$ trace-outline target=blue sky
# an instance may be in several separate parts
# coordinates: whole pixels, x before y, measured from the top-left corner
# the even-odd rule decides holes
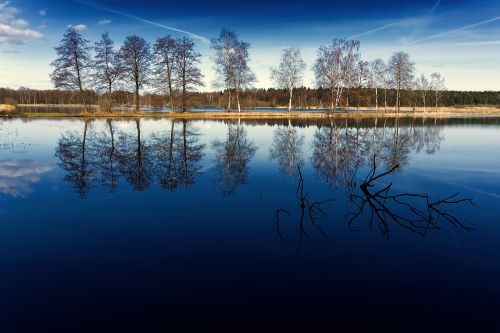
[[[49,79],[50,63],[55,57],[53,47],[58,44],[66,27],[71,24],[80,29],[83,35],[93,42],[106,30],[119,45],[128,34],[138,34],[153,42],[156,37],[168,34],[179,36],[187,34],[194,38],[203,57],[202,68],[208,90],[214,75],[211,63],[211,54],[207,40],[216,35],[223,26],[236,30],[241,38],[251,43],[251,65],[258,79],[257,87],[270,87],[269,67],[277,65],[282,47],[294,45],[301,47],[308,69],[304,84],[313,86],[312,66],[318,46],[327,43],[334,37],[355,38],[360,40],[363,59],[371,60],[377,57],[388,59],[393,52],[401,50],[409,53],[419,73],[428,74],[437,71],[444,75],[449,89],[478,90],[500,90],[500,1],[485,0],[439,1],[397,1],[391,0],[369,1],[261,1],[166,1],[70,0],[66,1],[42,0],[0,0],[0,86],[16,87],[48,88],[52,86]]]

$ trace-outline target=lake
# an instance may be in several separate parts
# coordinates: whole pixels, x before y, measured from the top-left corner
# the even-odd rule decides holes
[[[160,327],[162,331],[229,329],[236,331],[274,329],[355,328],[494,330],[500,327],[500,118],[435,119],[431,118],[385,118],[356,120],[339,118],[334,120],[204,121],[174,121],[167,119],[117,120],[46,119],[0,120],[0,332],[83,331],[142,331]]]

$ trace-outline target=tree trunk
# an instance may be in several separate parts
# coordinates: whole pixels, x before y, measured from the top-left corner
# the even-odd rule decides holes
[[[378,111],[378,89],[379,88],[375,87],[375,93],[376,97],[375,101],[376,103],[375,102],[376,106],[376,111]]]
[[[139,94],[139,88],[138,83],[136,83],[135,94],[135,111],[138,112],[139,110],[140,102],[139,97],[140,99]]]
[[[384,103],[385,111],[387,111],[387,90],[385,87],[384,92]]]
[[[293,93],[293,89],[290,89],[289,92],[289,100],[288,111],[291,112],[292,108],[292,103]]]
[[[112,84],[110,81],[108,84],[108,100],[107,111],[109,112],[111,111],[112,97]]]
[[[238,88],[236,91],[236,97],[238,110],[239,114],[241,112],[240,101],[239,96],[239,92],[240,92]]]

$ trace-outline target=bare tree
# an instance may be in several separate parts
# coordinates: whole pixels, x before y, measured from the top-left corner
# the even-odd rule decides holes
[[[150,45],[144,38],[134,35],[126,37],[125,41],[120,50],[120,56],[124,72],[125,78],[129,80],[134,89],[135,96],[134,96],[136,112],[139,110],[140,100],[140,89],[150,81],[151,65],[153,58],[150,49]]]
[[[313,67],[316,78],[316,83],[318,87],[325,88],[330,91],[331,103],[331,111],[337,109],[342,96],[343,90],[349,86],[354,70],[359,58],[359,41],[340,39],[334,39],[328,46],[321,45],[317,52],[317,58]]]
[[[79,89],[81,100],[87,113],[87,105],[84,93],[84,87],[89,68],[90,60],[90,49],[88,45],[88,40],[84,39],[78,31],[74,27],[70,26],[64,34],[60,45],[54,48],[59,57],[50,64],[54,69],[51,75],[51,79],[56,88],[75,89]]]
[[[238,43],[238,39],[236,33],[228,29],[223,28],[217,38],[211,38],[211,48],[215,51],[214,62],[214,67],[216,72],[217,78],[213,85],[225,89],[228,93],[228,111],[231,111],[231,92],[233,88],[234,76],[234,53]]]
[[[426,105],[427,96],[431,87],[430,83],[423,73],[421,76],[417,78],[415,82],[415,86],[419,93],[422,99],[424,112],[425,111]]]
[[[97,91],[106,91],[108,98],[107,107],[109,111],[111,107],[111,99],[113,84],[119,79],[122,72],[122,68],[118,54],[118,53],[114,48],[114,42],[109,37],[107,32],[102,35],[100,41],[96,42],[94,48],[95,53],[94,60],[92,65],[93,69],[93,75],[95,87]]]
[[[256,79],[248,64],[249,60],[249,51],[250,44],[242,41],[238,41],[234,54],[235,59],[234,64],[233,87],[235,91],[236,102],[238,108],[238,112],[241,112],[240,98],[240,94],[241,90],[250,86]]]
[[[249,51],[250,44],[239,40],[237,34],[233,31],[226,29],[222,29],[218,37],[211,40],[211,46],[215,53],[215,69],[218,76],[215,86],[224,87],[228,92],[228,111],[231,111],[231,92],[234,91],[239,112],[241,112],[240,97],[241,90],[249,86],[256,79],[248,64],[249,60]]]
[[[186,37],[176,39],[176,44],[174,74],[176,84],[180,87],[182,95],[182,108],[184,112],[187,107],[186,105],[188,92],[196,90],[196,87],[203,86],[205,85],[202,81],[203,76],[199,68],[197,67],[200,62],[201,54],[195,51],[194,47],[195,45],[192,39]]]
[[[401,89],[406,89],[410,88],[413,82],[414,70],[414,63],[410,61],[409,55],[404,52],[400,51],[393,54],[389,61],[388,68],[389,73],[390,81],[392,85],[396,90],[396,107],[398,112],[400,111],[401,97]]]
[[[292,107],[293,90],[301,85],[302,85],[304,73],[306,65],[302,58],[299,47],[287,47],[283,50],[279,67],[271,69],[271,77],[277,86],[283,89],[286,89],[289,95],[288,111],[291,111]]]
[[[375,107],[378,112],[378,91],[380,88],[384,88],[384,96],[385,108],[387,108],[387,96],[386,92],[387,88],[386,84],[387,80],[387,67],[382,59],[377,58],[370,63],[370,85],[375,91]]]
[[[430,88],[434,93],[435,101],[435,105],[436,109],[438,107],[438,103],[440,99],[446,90],[445,81],[445,80],[441,75],[440,73],[432,73],[431,75]]]
[[[363,88],[367,86],[369,84],[370,80],[370,73],[369,62],[367,61],[359,60],[356,65],[355,70],[355,78],[354,87],[359,88]]]
[[[171,111],[174,111],[173,88],[173,74],[174,60],[176,56],[177,46],[175,39],[174,39],[170,35],[156,39],[154,46],[154,53],[156,57],[154,73],[156,78],[156,82],[158,87],[162,92],[167,91]]]

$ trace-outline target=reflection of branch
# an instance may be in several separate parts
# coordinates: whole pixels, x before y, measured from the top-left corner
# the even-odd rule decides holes
[[[353,224],[363,213],[366,207],[369,211],[370,215],[370,226],[377,222],[382,235],[389,236],[389,224],[391,221],[412,232],[420,235],[424,237],[429,229],[442,229],[437,223],[440,219],[444,219],[456,226],[468,231],[474,230],[460,222],[458,218],[445,211],[443,206],[464,203],[464,202],[476,206],[471,198],[457,198],[460,193],[456,193],[445,198],[435,201],[431,201],[429,195],[409,193],[394,194],[390,193],[392,187],[392,183],[376,191],[369,192],[371,188],[375,187],[374,182],[377,180],[390,174],[400,167],[396,165],[387,171],[376,175],[376,164],[374,155],[372,168],[360,186],[362,194],[356,194],[354,190],[356,186],[350,186],[348,198],[358,209],[354,212],[347,215],[350,216],[348,223],[350,230],[358,230],[353,228]]]
[[[300,177],[295,195],[299,202],[300,209],[301,209],[299,221],[299,226],[298,230],[299,234],[299,239],[298,250],[300,250],[304,236],[312,240],[315,238],[306,231],[304,217],[307,215],[312,226],[322,234],[327,240],[331,241],[331,239],[320,226],[317,221],[326,217],[326,213],[323,211],[321,206],[326,203],[334,199],[330,199],[322,201],[317,201],[310,203],[307,198],[309,193],[304,193],[304,179],[299,165],[297,165],[298,173],[299,177]],[[280,213],[282,212],[289,216],[290,216],[288,210],[281,208],[276,210],[275,215],[277,223],[276,226],[278,235],[285,245],[288,245],[280,230]]]

